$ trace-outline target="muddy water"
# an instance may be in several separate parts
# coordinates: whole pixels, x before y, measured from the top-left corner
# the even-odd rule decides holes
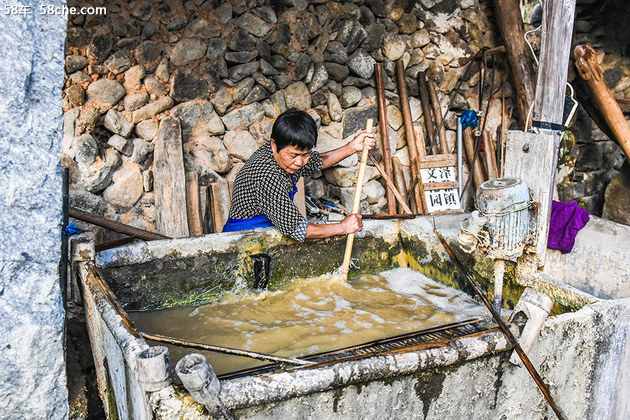
[[[487,310],[469,296],[456,289],[444,286],[411,269],[399,268],[375,274],[356,277],[345,283],[337,276],[298,280],[289,285],[286,289],[272,292],[248,292],[223,297],[220,301],[196,308],[182,308],[130,313],[140,331],[177,337],[199,342],[284,356],[299,356],[337,349],[373,340],[464,320],[476,316],[489,316]],[[204,353],[218,374],[268,363],[245,358],[209,352]],[[171,356],[173,365],[184,355],[199,350],[171,348]]]

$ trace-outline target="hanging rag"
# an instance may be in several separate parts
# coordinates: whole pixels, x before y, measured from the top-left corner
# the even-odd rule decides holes
[[[471,110],[467,110],[462,114],[461,118],[462,130],[464,130],[469,127],[473,129],[477,127],[479,120],[478,116],[476,112]]]
[[[268,227],[273,225],[269,218],[264,213],[247,219],[235,219],[229,218],[223,228],[222,232],[226,232],[239,231],[257,228]],[[290,174],[290,178],[292,183],[292,190],[288,192],[290,198],[292,201],[298,190],[293,174]]]
[[[575,238],[580,230],[586,225],[590,218],[590,214],[579,206],[576,201],[566,203],[557,201],[553,201],[550,222],[547,248],[560,250],[563,254],[571,251],[575,243]]]

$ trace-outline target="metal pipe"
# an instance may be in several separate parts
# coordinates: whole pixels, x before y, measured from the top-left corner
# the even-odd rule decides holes
[[[458,188],[458,193],[461,200],[463,192],[463,143],[462,130],[461,115],[457,115],[457,166]]]
[[[566,420],[566,417],[556,404],[552,396],[548,387],[544,382],[516,339],[507,325],[493,307],[489,300],[481,289],[479,285],[458,259],[442,235],[434,227],[434,231],[439,240],[445,248],[448,254],[459,270],[464,274],[468,281],[491,313],[495,321],[498,323],[499,327],[511,344],[544,396],[547,401],[559,420]]]

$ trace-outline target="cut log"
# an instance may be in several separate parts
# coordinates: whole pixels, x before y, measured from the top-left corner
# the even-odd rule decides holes
[[[534,60],[531,52],[524,39],[525,31],[518,0],[493,0],[495,18],[501,34],[506,51],[506,55],[509,65],[512,84],[516,93],[516,104],[522,126],[526,125],[530,107],[534,100],[535,87],[536,85],[534,67]]]
[[[574,51],[575,64],[581,76],[586,82],[592,93],[596,103],[603,116],[603,117],[613,134],[614,138],[623,150],[627,158],[630,160],[630,126],[625,117],[611,91],[605,81],[602,70],[597,61],[595,52],[589,45],[578,45]]]
[[[154,158],[154,181],[156,216],[156,227],[159,233],[176,238],[189,236],[188,224],[186,210],[186,193],[181,128],[179,119],[169,116],[160,121],[157,137],[155,141]]]
[[[200,198],[198,180],[198,175],[196,171],[186,172],[186,205],[188,224],[190,236],[203,236],[203,231],[200,212]]]

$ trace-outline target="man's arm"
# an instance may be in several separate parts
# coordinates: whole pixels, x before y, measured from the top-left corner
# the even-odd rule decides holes
[[[368,148],[368,150],[375,146],[376,140],[376,134],[372,133],[360,132],[356,137],[345,145],[333,150],[321,154],[322,161],[322,165],[321,169],[326,169],[333,166],[345,158],[353,154],[362,150],[364,142]]]

